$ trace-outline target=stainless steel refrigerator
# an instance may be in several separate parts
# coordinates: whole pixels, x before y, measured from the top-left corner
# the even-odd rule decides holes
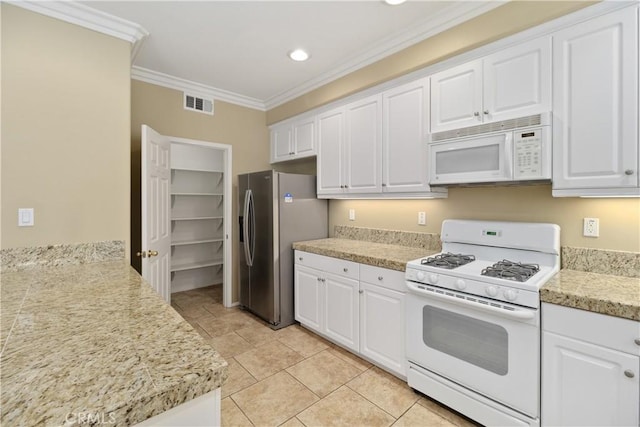
[[[294,264],[292,242],[323,238],[328,237],[328,205],[326,200],[319,200],[316,196],[316,176],[283,173],[272,171],[264,171],[238,175],[239,246],[240,305],[270,324],[273,329],[278,329],[294,323]]]

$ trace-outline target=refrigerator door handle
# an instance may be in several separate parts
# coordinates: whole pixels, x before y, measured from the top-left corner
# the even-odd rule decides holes
[[[253,265],[253,259],[250,248],[252,237],[249,233],[249,224],[251,221],[250,212],[250,205],[254,195],[251,194],[251,190],[246,190],[244,193],[244,205],[243,214],[244,220],[242,223],[242,233],[244,236],[244,255],[246,264],[250,267]]]
[[[254,227],[254,222],[252,205],[253,203],[253,197],[250,189],[245,191],[245,194],[243,214],[244,219],[243,224],[244,246],[245,258],[247,266],[253,266],[253,261],[252,246],[254,246],[255,239],[252,232],[251,234],[249,229]]]

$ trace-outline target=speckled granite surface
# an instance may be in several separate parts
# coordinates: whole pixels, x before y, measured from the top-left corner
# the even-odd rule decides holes
[[[344,226],[336,225],[334,228],[334,237],[339,238],[394,245],[426,249],[435,252],[441,250],[441,243],[439,234],[413,232],[368,228],[362,227]]]
[[[168,305],[152,289],[124,260],[51,268],[36,268],[24,271],[3,273],[0,278],[1,328],[1,425],[72,425],[77,413],[82,412],[101,415],[110,426],[128,426],[151,417],[221,386],[227,377],[227,363]]]
[[[405,271],[406,264],[408,261],[424,257],[439,251],[413,247],[347,239],[341,238],[328,238],[323,239],[293,243],[293,249],[300,250],[326,256],[349,260],[363,264],[375,266],[401,271]]]
[[[19,271],[37,267],[55,267],[116,260],[125,258],[125,242],[120,240],[89,243],[52,245],[37,247],[13,248],[0,250],[0,271]]]
[[[563,269],[544,285],[540,291],[540,301],[585,310],[640,321],[640,278],[625,277],[612,275]]]
[[[562,268],[565,269],[628,277],[640,278],[640,253],[597,249],[570,247],[562,247],[561,254]]]

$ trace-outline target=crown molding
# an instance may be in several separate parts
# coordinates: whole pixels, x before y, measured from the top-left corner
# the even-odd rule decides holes
[[[262,111],[266,111],[264,102],[258,99],[242,95],[173,76],[137,66],[133,66],[131,72],[131,78],[137,80],[152,84],[161,86],[172,89],[190,93],[191,94],[222,101]]]
[[[148,31],[138,24],[95,9],[73,1],[44,1],[22,0],[2,0],[6,3],[44,15],[124,40],[132,44],[131,55],[132,62],[138,52],[143,41],[149,34]]]
[[[446,30],[507,3],[507,0],[493,1],[457,2],[431,17],[429,22],[410,27],[401,32],[382,40],[372,48],[354,58],[343,61],[337,66],[332,68],[330,72],[326,73],[265,100],[267,110],[278,106],[364,67],[380,60]]]

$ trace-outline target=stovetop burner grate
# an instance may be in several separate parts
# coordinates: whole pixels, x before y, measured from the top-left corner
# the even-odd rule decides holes
[[[447,269],[453,269],[458,267],[469,263],[475,260],[475,255],[460,254],[456,254],[448,252],[446,253],[439,254],[433,257],[429,257],[421,260],[421,264],[424,265]]]
[[[515,262],[507,260],[503,260],[492,265],[482,270],[481,275],[506,279],[521,282],[525,282],[539,271],[541,270],[538,264],[527,264]]]

